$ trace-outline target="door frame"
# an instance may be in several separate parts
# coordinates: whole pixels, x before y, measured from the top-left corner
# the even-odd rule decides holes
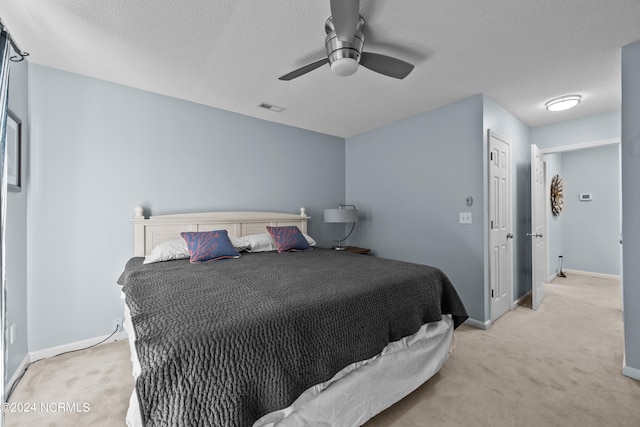
[[[611,145],[618,145],[620,148],[621,141],[621,137],[612,138],[579,143],[547,148],[540,148],[544,159],[544,155],[549,154],[560,154],[568,152]],[[547,254],[547,263],[546,280],[548,280],[556,277],[556,274],[551,274],[552,266],[549,261],[549,240],[548,237],[545,241],[545,250]],[[549,215],[546,215],[546,220],[545,227],[548,235],[549,225]],[[621,271],[620,278],[621,288],[621,292],[623,288],[623,283],[622,268]],[[545,185],[548,191],[549,184],[546,179],[549,177],[545,177]],[[622,205],[620,206],[620,216],[622,216]],[[620,194],[620,204],[622,204],[622,198]],[[622,223],[622,217],[620,219],[620,228]],[[622,306],[624,306],[623,301],[622,299]],[[623,250],[621,244],[621,252]],[[621,184],[620,186],[620,193],[621,191]]]
[[[530,191],[531,207],[530,211],[531,219],[530,232],[526,234],[529,239],[531,250],[531,308],[536,311],[541,304],[544,297],[544,285],[548,280],[548,270],[549,266],[548,259],[548,243],[549,239],[548,230],[548,206],[549,195],[547,181],[546,161],[544,159],[544,152],[535,144],[531,144],[530,167]],[[541,189],[537,188],[539,182],[541,185]],[[538,173],[540,173],[541,177],[538,181]],[[538,247],[543,252],[539,253]],[[538,165],[538,158],[541,163]],[[541,230],[538,227],[540,224]]]

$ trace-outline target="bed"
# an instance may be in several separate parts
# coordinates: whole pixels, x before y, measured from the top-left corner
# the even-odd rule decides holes
[[[186,258],[144,265],[144,261],[155,247],[175,240],[183,232],[225,231],[231,236],[248,241],[264,234],[266,228],[298,228],[306,238],[308,216],[302,208],[300,214],[257,212],[222,212],[144,217],[140,208],[136,208],[134,257],[129,260],[119,280],[125,299],[125,328],[129,335],[135,381],[127,419],[128,426],[175,425],[211,425],[263,427],[311,425],[358,426],[404,397],[437,372],[447,358],[453,330],[468,317],[463,305],[448,278],[437,268],[314,247],[307,250],[280,253],[274,250],[241,253],[241,257],[193,264]]]

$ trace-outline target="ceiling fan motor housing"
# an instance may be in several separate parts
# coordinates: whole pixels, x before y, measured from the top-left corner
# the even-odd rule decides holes
[[[352,41],[344,41],[339,39],[333,26],[332,18],[330,16],[325,24],[325,30],[327,34],[325,41],[325,46],[330,65],[333,73],[340,76],[345,76],[352,75],[357,69],[359,64],[364,43],[364,35],[360,29],[365,22],[361,16]]]

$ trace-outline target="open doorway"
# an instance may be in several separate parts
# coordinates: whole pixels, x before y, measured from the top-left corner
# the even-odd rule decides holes
[[[547,241],[547,280],[552,281],[561,270],[569,274],[573,271],[590,273],[607,277],[619,278],[621,274],[621,248],[620,241],[621,219],[621,196],[620,139],[612,139],[598,142],[560,147],[544,150],[544,157],[547,168],[546,189],[550,191],[552,178],[559,177],[563,187],[563,210],[557,215],[553,215],[548,197],[547,233],[549,237]]]

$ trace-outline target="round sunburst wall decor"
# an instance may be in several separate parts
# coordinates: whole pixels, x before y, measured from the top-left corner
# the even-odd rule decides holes
[[[554,216],[559,216],[563,209],[563,182],[559,175],[556,174],[553,178],[551,182],[550,194],[551,204],[551,209]]]

